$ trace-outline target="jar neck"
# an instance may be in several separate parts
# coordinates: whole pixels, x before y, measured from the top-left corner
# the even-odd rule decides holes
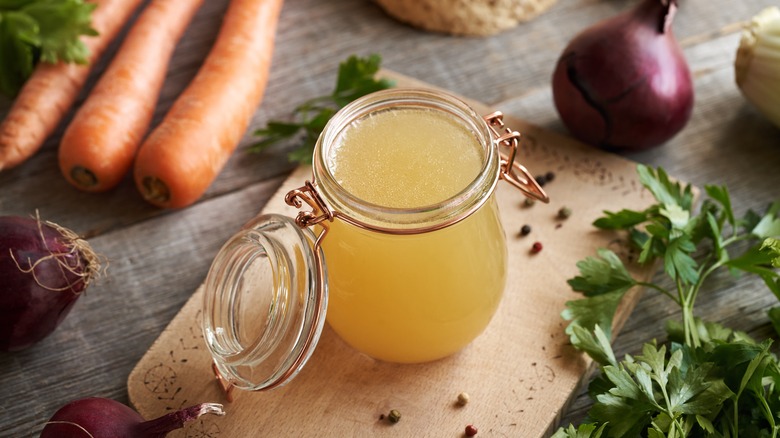
[[[391,89],[369,95],[355,101],[345,107],[329,121],[319,138],[314,152],[313,163],[314,180],[323,199],[338,216],[350,218],[375,229],[408,234],[439,229],[463,220],[481,207],[495,190],[500,170],[500,156],[486,121],[465,103],[453,97],[434,91],[418,89]],[[472,137],[481,161],[479,171],[471,181],[464,181],[463,188],[453,195],[439,202],[409,208],[389,207],[366,201],[345,188],[334,173],[333,151],[339,144],[346,129],[372,114],[393,110],[421,110],[438,112],[466,129]],[[389,188],[393,180],[384,182]]]

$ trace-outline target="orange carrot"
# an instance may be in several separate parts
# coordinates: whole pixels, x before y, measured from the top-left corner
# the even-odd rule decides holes
[[[43,143],[54,131],[74,103],[87,79],[92,68],[118,33],[142,0],[94,0],[97,6],[92,13],[91,22],[93,28],[100,34],[93,37],[86,37],[82,40],[89,50],[88,63],[84,65],[63,63],[51,64],[42,62],[37,65],[33,73],[24,85],[5,118],[0,125],[0,170],[14,167],[30,157],[39,150]]]
[[[263,96],[269,75],[276,29],[283,0],[231,0],[215,43],[196,76],[173,105],[161,123],[150,135],[139,149],[134,168],[134,176],[137,187],[146,200],[160,207],[180,208],[187,206],[199,199],[216,177],[232,154],[245,132],[253,115]]]
[[[203,0],[155,0],[146,7],[133,25],[118,51],[85,102],[78,111],[62,137],[59,152],[59,162],[62,173],[71,184],[80,189],[91,192],[101,192],[111,189],[120,182],[130,168],[138,148],[148,131],[165,77],[170,59],[178,42]]]

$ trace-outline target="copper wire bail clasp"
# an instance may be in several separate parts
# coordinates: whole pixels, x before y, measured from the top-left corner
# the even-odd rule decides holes
[[[333,214],[319,194],[314,183],[306,181],[304,185],[287,193],[285,197],[285,203],[300,210],[304,202],[308,204],[312,209],[312,211],[300,211],[295,220],[297,225],[303,228],[318,224],[326,220],[333,220]]]
[[[322,240],[328,232],[327,222],[333,221],[334,214],[319,194],[316,184],[307,180],[303,186],[288,192],[285,196],[285,203],[300,210],[304,202],[311,207],[312,211],[299,211],[294,221],[299,227],[304,228],[320,224],[323,230],[317,237],[315,244],[315,249],[319,248]],[[318,269],[323,269],[318,264]]]
[[[503,112],[497,111],[483,117],[495,138],[498,145],[501,158],[500,169],[500,178],[506,181],[523,192],[527,196],[538,200],[547,203],[549,202],[549,197],[534,178],[523,165],[515,161],[521,138],[521,134],[508,128],[503,121]],[[500,149],[502,147],[509,150],[506,153]]]

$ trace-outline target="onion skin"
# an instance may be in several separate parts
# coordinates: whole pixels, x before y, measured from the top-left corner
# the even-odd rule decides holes
[[[97,257],[87,242],[77,236],[71,231],[37,218],[10,216],[0,216],[0,351],[18,351],[29,347],[47,336],[60,324],[99,269]]]
[[[205,414],[225,415],[221,405],[209,403],[200,404],[179,410],[147,422],[141,415],[131,408],[121,403],[111,399],[96,397],[77,399],[65,405],[58,410],[47,423],[39,438],[162,438],[172,431],[183,427],[185,423],[196,419]]]
[[[764,9],[750,20],[746,25],[742,33],[734,64],[735,70],[735,79],[738,87],[746,99],[762,114],[776,126],[780,128],[780,43],[780,8],[773,6]]]
[[[596,24],[577,35],[564,50],[557,63],[552,80],[554,102],[561,119],[573,136],[586,143],[612,150],[641,150],[657,146],[669,140],[687,124],[693,108],[694,98],[693,83],[690,71],[671,29],[671,25],[676,7],[676,0],[643,0],[635,8]]]

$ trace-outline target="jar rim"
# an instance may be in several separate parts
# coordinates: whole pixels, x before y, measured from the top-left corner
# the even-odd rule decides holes
[[[372,93],[355,100],[340,110],[326,125],[315,146],[313,158],[314,181],[321,188],[320,193],[333,211],[339,212],[339,216],[354,224],[360,224],[375,231],[398,232],[409,234],[439,229],[461,221],[479,209],[494,191],[500,176],[500,155],[486,121],[465,102],[450,95],[434,90],[415,88],[393,88]],[[330,148],[337,144],[338,138],[352,123],[369,114],[388,109],[408,109],[436,110],[453,116],[473,134],[476,142],[481,146],[482,165],[475,177],[459,191],[446,199],[432,204],[414,207],[391,207],[370,202],[355,195],[338,182],[328,161]]]

